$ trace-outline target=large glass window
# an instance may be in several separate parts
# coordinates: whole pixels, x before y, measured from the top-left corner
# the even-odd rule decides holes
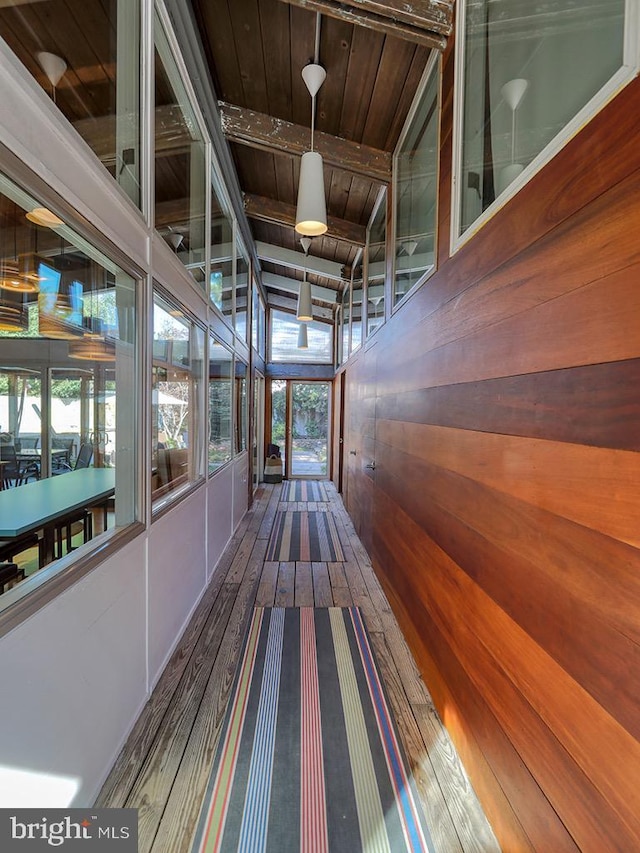
[[[235,452],[239,453],[247,449],[248,413],[247,386],[247,377],[248,369],[246,364],[236,358],[235,365]]]
[[[361,345],[362,341],[363,294],[363,286],[362,281],[354,281],[353,285],[352,306],[352,331],[351,350],[353,354]]]
[[[237,334],[243,341],[247,341],[247,312],[249,288],[249,264],[242,246],[238,245],[236,259],[236,276],[235,299],[236,310],[234,316],[234,326]]]
[[[386,226],[387,222],[386,207],[386,191],[383,191],[379,200],[367,232],[366,252],[367,256],[367,287],[366,291],[367,307],[367,335],[371,334],[384,322],[385,312],[385,288],[386,262]]]
[[[159,293],[155,293],[153,317],[152,430],[152,496],[155,510],[164,505],[168,496],[173,496],[202,475],[200,460],[201,411],[200,405],[204,351],[204,331],[175,304]]]
[[[33,198],[0,175],[0,560],[18,564],[18,582],[28,591],[28,578],[39,569],[53,570],[52,562],[88,548],[96,534],[132,523],[137,517],[136,483],[137,409],[136,296],[135,280]],[[42,514],[41,506],[47,505],[46,519]]]
[[[395,257],[394,306],[398,304],[410,290],[414,288],[434,266],[438,171],[439,95],[440,78],[439,71],[439,62],[434,60],[427,70],[427,81],[413,110],[394,159],[395,199],[396,224],[395,229]]]
[[[232,417],[233,383],[233,355],[211,334],[210,339],[209,362],[209,433],[208,456],[209,473],[213,473],[229,461],[232,457]]]
[[[234,254],[233,221],[228,212],[222,187],[214,172],[214,180],[211,192],[211,265],[209,279],[209,297],[212,303],[232,322],[233,307],[233,268]]]
[[[298,347],[298,336],[300,325],[295,316],[282,311],[272,309],[270,313],[271,319],[271,358],[272,362],[307,363],[332,363],[332,325],[315,321],[307,322],[307,332],[308,348],[304,349]]]
[[[350,353],[350,328],[351,306],[351,284],[344,292],[342,308],[341,319],[341,346],[342,364],[348,360]]]
[[[195,113],[161,22],[156,15],[155,33],[155,227],[204,290],[205,238],[206,145]]]
[[[105,3],[101,0],[85,0],[69,5],[59,2],[0,2],[0,35],[96,154],[137,206],[141,204],[140,167],[140,0],[119,0]]]
[[[512,192],[527,178],[518,179],[525,170],[529,173],[546,158],[538,156],[559,134],[567,139],[584,121],[584,115],[573,129],[570,124],[622,66],[624,61],[625,0],[589,0],[579,3],[568,0],[552,0],[543,4],[527,4],[519,0],[503,0],[499,4],[487,0],[467,0],[458,8],[461,70],[458,77],[463,84],[462,127],[457,129],[459,154],[456,205],[460,204],[456,235],[461,235],[513,185]]]

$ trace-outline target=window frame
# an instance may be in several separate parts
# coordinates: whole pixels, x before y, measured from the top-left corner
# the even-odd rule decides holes
[[[465,91],[464,87],[466,52],[465,47],[467,0],[458,0],[456,8],[454,91],[453,140],[453,153],[451,193],[450,257],[459,250],[483,228],[485,224],[531,181],[569,142],[579,132],[629,83],[637,76],[640,63],[640,0],[625,0],[625,17],[623,41],[623,62],[619,69],[607,82],[550,141],[523,170],[520,174],[474,221],[461,235],[461,193]]]
[[[391,221],[387,226],[391,231],[392,272],[390,286],[390,310],[385,309],[385,316],[391,316],[438,270],[438,251],[440,192],[440,167],[441,155],[440,148],[442,117],[442,88],[443,72],[440,52],[433,51],[429,59],[394,152],[392,161],[391,206]],[[437,122],[436,135],[438,146],[435,162],[435,172],[436,192],[434,222],[434,262],[430,269],[425,271],[396,304],[395,299],[396,287],[397,225],[398,159],[403,145],[408,135],[430,81],[432,73],[437,75],[437,103],[436,108]]]

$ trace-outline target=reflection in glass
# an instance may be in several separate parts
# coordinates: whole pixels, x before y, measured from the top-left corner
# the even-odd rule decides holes
[[[236,257],[236,276],[235,299],[236,308],[234,318],[234,325],[236,332],[242,340],[247,341],[247,310],[249,265],[243,249],[238,245]]]
[[[352,332],[351,349],[353,353],[361,346],[362,340],[362,307],[363,291],[362,282],[354,282],[352,302]]]
[[[232,433],[233,358],[231,354],[214,336],[210,336],[209,373],[209,438],[208,453],[209,473],[215,472],[232,458]]]
[[[52,1],[45,4],[8,2],[0,3],[0,35],[91,148],[137,207],[141,202],[140,135],[140,0],[122,0],[106,3],[99,0],[83,0],[69,5]]]
[[[189,100],[161,22],[156,15],[155,31],[155,227],[201,287],[205,289],[205,191],[206,169],[205,144],[194,110]]]
[[[235,364],[235,454],[239,453],[247,449],[248,412],[247,395],[247,373],[248,369],[246,364],[238,359],[236,359]]]
[[[528,7],[519,0],[505,0],[499,4],[478,0],[466,3],[464,18],[464,58],[465,66],[460,193],[460,233],[464,232],[509,186],[518,176],[564,128],[617,71],[623,63],[624,22],[625,0],[611,0],[605,4],[595,0],[577,3],[572,0],[554,0],[539,8],[535,3]]]
[[[395,159],[396,253],[395,263],[394,306],[434,267],[434,257],[437,193],[438,137],[439,124],[438,115],[439,65],[435,63]]]
[[[156,508],[160,505],[159,501],[167,495],[198,479],[201,473],[199,463],[199,390],[202,379],[202,368],[204,352],[204,331],[182,313],[181,309],[156,293],[154,297],[153,333],[152,410],[152,443],[153,451],[152,496]]]
[[[292,314],[272,309],[270,313],[271,319],[271,361],[276,362],[283,362],[298,363],[302,362],[323,363],[332,363],[332,326],[318,321],[307,322],[308,349],[298,349],[298,333],[300,324]]]
[[[112,469],[112,474],[93,479],[107,485],[108,501],[93,494],[100,511],[93,512],[90,493],[86,507],[76,507],[66,522],[43,524],[32,532],[39,544],[36,552],[0,552],[0,561],[9,557],[23,567],[27,577],[54,557],[66,557],[70,550],[87,546],[93,537],[104,530],[129,524],[136,519],[137,370],[135,345],[137,332],[135,281],[59,219],[51,228],[30,213],[41,204],[0,174],[0,460],[0,502],[9,488],[37,497],[40,481],[73,475],[76,484],[82,468]],[[60,488],[52,508],[63,510],[66,488]]]
[[[350,341],[350,310],[351,286],[344,292],[344,301],[342,307],[342,326],[341,331],[342,363],[344,363],[348,360],[350,353],[349,343]]]
[[[233,265],[234,255],[233,222],[227,211],[221,186],[214,173],[214,181],[211,192],[211,265],[209,279],[209,297],[212,303],[232,322],[233,309]]]
[[[367,233],[367,243],[366,247],[367,257],[367,335],[371,334],[384,322],[385,310],[384,288],[386,268],[386,192],[379,202]]]

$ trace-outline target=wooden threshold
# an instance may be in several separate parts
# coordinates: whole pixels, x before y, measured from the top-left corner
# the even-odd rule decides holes
[[[332,483],[326,483],[328,503],[280,503],[281,485],[262,485],[253,504],[220,560],[212,582],[134,728],[96,802],[97,807],[131,807],[139,810],[139,853],[189,852],[248,621],[254,606],[359,606],[365,619],[399,731],[438,853],[498,853],[500,848],[483,813],[451,741],[438,716],[365,551]],[[332,512],[344,550],[345,562],[265,562],[265,553],[277,509],[293,508]]]

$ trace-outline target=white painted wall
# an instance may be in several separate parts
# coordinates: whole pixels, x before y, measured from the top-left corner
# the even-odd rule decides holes
[[[212,578],[220,558],[233,532],[233,506],[232,502],[234,471],[234,464],[228,464],[209,480],[208,487],[208,525],[207,530],[208,538],[208,580]]]
[[[233,506],[233,528],[235,530],[246,512],[248,503],[248,453],[244,452],[234,460]]]

